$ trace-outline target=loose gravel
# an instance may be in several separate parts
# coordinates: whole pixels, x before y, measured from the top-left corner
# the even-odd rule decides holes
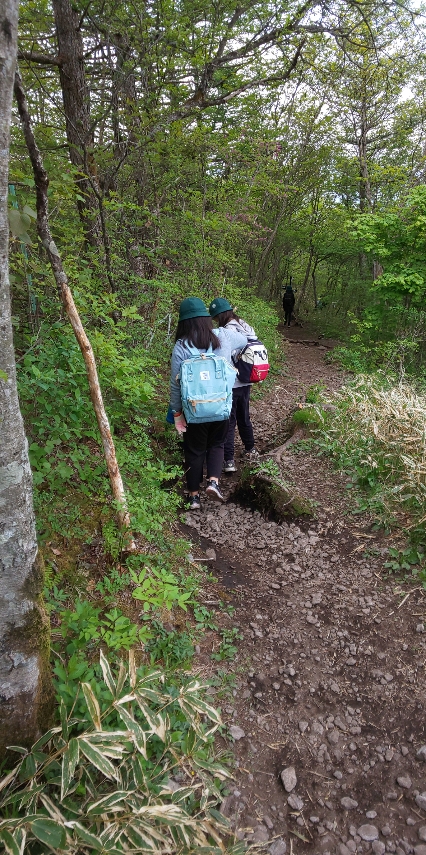
[[[201,512],[187,513],[184,529],[208,558],[209,568],[220,580],[205,587],[205,605],[211,609],[223,598],[235,605],[234,615],[216,613],[222,629],[238,626],[243,638],[233,659],[213,665],[210,653],[219,651],[220,635],[207,630],[195,663],[205,677],[220,669],[220,679],[210,690],[230,729],[227,744],[235,756],[235,781],[222,806],[238,838],[264,845],[269,855],[296,853],[351,855],[358,853],[426,855],[426,829],[425,636],[417,630],[426,617],[425,593],[389,580],[384,565],[393,538],[373,529],[371,517],[350,513],[355,508],[344,477],[334,472],[327,461],[291,445],[281,461],[282,472],[290,477],[300,492],[315,501],[315,517],[277,523],[254,508],[241,506],[231,499],[236,477],[222,481],[229,500],[223,507],[204,501]],[[259,451],[270,446],[286,417],[312,383],[322,383],[334,390],[343,382],[341,372],[326,363],[322,347],[288,344],[287,373],[252,410]]]

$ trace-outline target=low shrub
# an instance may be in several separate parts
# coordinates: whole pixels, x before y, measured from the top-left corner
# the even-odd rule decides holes
[[[202,685],[196,680],[186,678],[179,687],[170,683],[160,670],[136,669],[134,654],[130,650],[128,667],[121,662],[115,675],[102,652],[100,658],[103,680],[82,683],[83,715],[76,715],[74,708],[69,714],[63,702],[60,708],[60,723],[47,732],[29,750],[13,747],[20,761],[0,782],[0,847],[4,852],[41,855],[47,851],[64,855],[88,855],[97,852],[119,855],[148,851],[158,853],[242,853],[242,844],[227,849],[222,842],[228,831],[227,820],[214,808],[222,798],[221,783],[231,776],[225,766],[214,757],[212,737],[221,724],[220,714],[202,698]]]

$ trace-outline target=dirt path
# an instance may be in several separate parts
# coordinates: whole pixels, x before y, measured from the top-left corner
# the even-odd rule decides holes
[[[235,783],[222,808],[241,837],[264,844],[270,855],[305,853],[347,855],[362,852],[426,855],[426,781],[426,746],[422,758],[417,754],[425,742],[425,686],[426,636],[420,631],[426,608],[423,592],[408,587],[403,592],[383,571],[388,539],[372,530],[370,518],[348,514],[351,506],[344,479],[314,455],[291,448],[280,463],[301,491],[318,502],[315,519],[278,524],[232,502],[220,507],[206,502],[201,513],[188,514],[186,529],[203,550],[213,547],[217,558],[209,564],[222,583],[222,596],[229,597],[236,609],[233,616],[219,618],[222,627],[239,627],[244,637],[232,662],[221,662],[216,699],[236,740],[229,740],[236,758]],[[312,384],[323,383],[332,390],[343,382],[337,368],[326,364],[322,347],[288,344],[287,376],[279,380],[266,398],[252,406],[259,449],[271,443],[286,415]],[[207,631],[195,662],[203,674],[212,674],[211,651],[219,648],[219,634]],[[205,605],[211,609],[217,602],[217,584],[205,590]],[[286,769],[284,786],[279,774]]]

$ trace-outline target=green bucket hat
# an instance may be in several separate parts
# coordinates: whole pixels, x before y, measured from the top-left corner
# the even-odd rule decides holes
[[[229,301],[224,298],[215,298],[212,302],[209,307],[209,312],[211,317],[213,318],[219,314],[233,309],[233,306],[229,302]]]
[[[203,301],[200,298],[192,297],[191,298],[187,298],[181,302],[179,312],[179,321],[181,321],[197,317],[210,317],[209,313]]]

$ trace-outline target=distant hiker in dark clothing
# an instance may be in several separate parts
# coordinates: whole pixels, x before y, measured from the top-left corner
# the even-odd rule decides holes
[[[295,302],[295,296],[291,285],[287,286],[286,287],[283,298],[283,307],[285,318],[285,325],[290,326],[291,318],[293,313]]]

